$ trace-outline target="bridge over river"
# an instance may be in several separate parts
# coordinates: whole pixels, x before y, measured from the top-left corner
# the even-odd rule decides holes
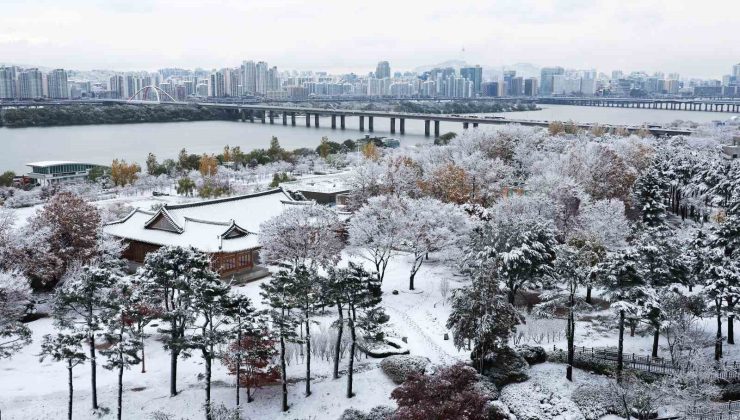
[[[126,104],[156,106],[198,106],[210,108],[224,109],[234,114],[239,120],[275,124],[276,120],[284,125],[297,126],[297,117],[302,117],[306,127],[319,126],[321,116],[330,117],[332,129],[345,129],[346,118],[359,118],[359,130],[373,132],[376,119],[389,120],[390,132],[404,134],[406,120],[423,120],[425,128],[425,136],[440,137],[440,121],[461,123],[464,129],[486,125],[495,125],[518,124],[524,126],[548,127],[552,121],[516,119],[492,116],[444,114],[413,113],[390,111],[382,111],[304,107],[292,105],[237,103],[194,102],[164,102],[113,100],[87,100],[85,101],[57,101],[0,103],[0,107],[37,107],[60,106],[79,104]],[[629,126],[597,124],[606,129],[624,128],[631,133],[646,129],[656,136],[692,135],[693,130],[652,126],[633,125]],[[597,125],[592,123],[577,123],[578,127],[587,130]]]

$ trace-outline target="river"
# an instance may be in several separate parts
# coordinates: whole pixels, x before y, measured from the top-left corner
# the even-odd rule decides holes
[[[114,158],[137,162],[143,164],[148,153],[153,152],[159,159],[174,158],[183,147],[192,153],[219,153],[225,145],[240,146],[243,151],[268,147],[272,136],[276,136],[284,148],[316,147],[323,136],[337,142],[364,137],[364,133],[360,133],[358,118],[346,118],[346,130],[331,129],[329,116],[320,120],[320,127],[306,128],[303,118],[298,119],[296,127],[282,125],[280,117],[273,124],[221,121],[49,127],[15,128],[0,128],[0,172],[7,170],[23,173],[29,169],[23,165],[29,162],[45,160],[69,160],[109,165]],[[584,123],[595,122],[607,124],[636,125],[644,123],[666,124],[676,120],[694,121],[699,123],[730,119],[734,114],[705,112],[543,105],[541,110],[492,114],[512,119],[575,121]],[[399,138],[404,146],[432,142],[424,135],[424,122],[419,120],[406,120],[406,135],[390,134],[388,119],[375,119],[375,135]],[[462,124],[441,122],[440,133],[462,131]]]

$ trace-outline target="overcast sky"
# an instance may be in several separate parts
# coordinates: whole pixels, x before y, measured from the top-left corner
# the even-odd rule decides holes
[[[541,66],[559,65],[577,69],[595,68],[606,73],[614,69],[678,72],[684,77],[719,77],[730,72],[732,64],[740,62],[740,0],[373,0],[369,1],[335,0],[0,0],[0,62],[80,69],[153,70],[164,67],[215,68],[238,65],[245,59],[264,60],[283,69],[369,72],[379,60],[389,60],[394,71],[455,59],[490,67],[526,62]]]

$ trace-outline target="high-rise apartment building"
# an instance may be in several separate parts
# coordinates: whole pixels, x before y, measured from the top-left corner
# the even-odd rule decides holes
[[[377,65],[375,74],[375,78],[379,79],[390,78],[391,76],[391,71],[390,66],[388,61],[380,61]]]
[[[477,95],[481,93],[482,79],[482,66],[477,65],[473,67],[466,67],[460,69],[460,76],[472,82],[473,82],[473,96]]]
[[[109,78],[109,90],[111,93],[111,99],[128,99],[125,97],[124,78],[122,75],[115,75]]]
[[[210,76],[208,96],[215,97],[221,97],[225,96],[225,82],[224,75],[223,71],[213,72]]]
[[[510,70],[508,71],[504,71],[503,74],[503,83],[505,90],[505,95],[510,96],[511,96],[513,91],[512,86],[513,82],[512,81],[516,76],[516,71]]]
[[[47,75],[48,91],[48,97],[52,99],[68,99],[69,97],[67,73],[64,69],[54,69]]]
[[[43,75],[36,67],[31,69],[26,69],[20,72],[18,79],[19,90],[18,95],[20,99],[31,99],[43,97]]]
[[[16,84],[16,68],[11,66],[11,67],[0,66],[0,99],[14,99],[17,97]]]
[[[548,96],[553,94],[554,88],[553,76],[560,75],[564,74],[564,68],[560,67],[546,67],[541,69],[540,86],[540,94],[544,96]]]
[[[524,96],[524,78],[520,76],[510,79],[510,96]]]
[[[266,62],[261,61],[256,64],[255,91],[255,93],[265,95],[268,89],[268,66]]]
[[[250,61],[244,61],[241,68],[243,75],[243,81],[242,81],[244,93],[252,95],[256,92],[256,65],[254,61],[248,60]]]

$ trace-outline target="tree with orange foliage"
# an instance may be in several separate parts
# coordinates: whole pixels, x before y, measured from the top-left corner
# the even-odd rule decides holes
[[[470,183],[468,175],[464,169],[451,163],[435,169],[427,180],[419,181],[420,187],[423,193],[446,203],[464,204],[475,200],[474,191]]]
[[[128,164],[125,160],[114,159],[111,165],[111,179],[115,186],[123,186],[134,183],[137,178],[137,174],[141,169],[139,165],[135,163]]]
[[[362,153],[365,158],[371,160],[376,161],[380,158],[380,153],[376,144],[372,141],[368,141],[361,149]]]
[[[199,170],[201,174],[205,177],[209,176],[213,176],[216,174],[218,166],[218,161],[212,153],[211,155],[203,154],[200,160],[199,166]]]

